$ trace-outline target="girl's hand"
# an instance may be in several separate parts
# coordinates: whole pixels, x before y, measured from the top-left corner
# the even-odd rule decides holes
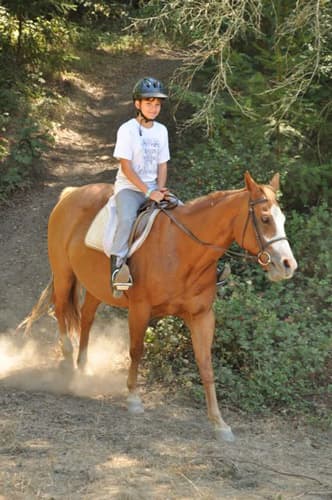
[[[164,199],[165,193],[161,190],[155,190],[150,194],[149,198],[154,201],[158,203]]]
[[[162,198],[167,200],[170,194],[169,189],[166,187],[162,187],[164,188],[160,188],[160,192],[162,192],[164,196],[164,198]]]

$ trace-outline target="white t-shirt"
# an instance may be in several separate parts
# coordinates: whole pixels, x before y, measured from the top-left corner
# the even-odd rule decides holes
[[[140,126],[137,120],[133,118],[119,127],[117,134],[117,138],[114,153],[114,157],[118,159],[126,159],[131,161],[132,166],[143,182],[144,182],[150,187],[156,186],[159,164],[166,162],[170,159],[169,149],[168,134],[167,128],[158,122],[154,121],[151,128]],[[140,191],[135,185],[131,183],[123,173],[120,165],[116,178],[115,187],[115,194],[122,189],[127,188]]]

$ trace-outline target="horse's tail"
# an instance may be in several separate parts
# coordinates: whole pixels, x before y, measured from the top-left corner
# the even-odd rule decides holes
[[[81,317],[80,310],[80,298],[82,287],[79,281],[75,278],[71,288],[65,310],[64,311],[64,317],[67,327],[68,333],[72,335],[80,331],[80,321]]]
[[[42,292],[37,302],[33,307],[31,311],[25,319],[18,325],[17,329],[24,328],[25,333],[29,333],[33,323],[46,314],[54,318],[54,306],[55,302],[54,283],[53,274],[46,288]],[[66,324],[69,333],[73,334],[75,332],[79,331],[80,321],[80,293],[81,287],[76,277],[70,291],[64,314]]]
[[[52,308],[53,304],[54,286],[53,276],[52,276],[47,286],[43,291],[40,296],[37,302],[33,307],[31,311],[22,322],[18,325],[18,329],[24,328],[25,333],[29,333],[31,329],[33,323],[41,317],[46,314],[53,316],[53,312]]]

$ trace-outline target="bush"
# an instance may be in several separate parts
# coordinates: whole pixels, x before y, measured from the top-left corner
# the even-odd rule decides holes
[[[244,173],[248,169],[256,181],[267,184],[276,172],[284,173],[283,163],[276,156],[270,143],[264,136],[264,128],[251,124],[250,132],[241,128],[234,132],[232,144],[223,134],[216,134],[208,139],[204,138],[202,142],[198,138],[195,144],[188,145],[185,138],[177,149],[177,153],[173,160],[174,165],[171,180],[176,188],[180,186],[179,196],[185,199],[194,198],[215,190],[224,190],[240,188],[244,187]]]
[[[283,411],[302,411],[307,408],[315,409],[317,401],[323,401],[324,407],[330,385],[328,367],[331,351],[330,328],[332,320],[331,296],[332,280],[332,264],[329,256],[332,243],[332,228],[329,223],[331,214],[327,206],[323,205],[312,210],[310,214],[300,215],[294,211],[289,221],[289,234],[294,252],[299,262],[299,270],[291,281],[276,283],[269,283],[258,266],[242,266],[241,272],[232,278],[223,291],[224,299],[217,298],[215,302],[216,330],[213,354],[217,393],[221,399],[248,411],[257,412],[268,409],[279,409]],[[194,397],[202,398],[203,390],[193,356],[189,334],[180,320],[172,318],[159,321],[155,327],[148,329],[146,352],[150,376],[191,390]]]
[[[286,409],[302,409],[314,395],[318,396],[326,390],[325,369],[328,356],[329,337],[328,324],[312,305],[307,305],[305,293],[300,293],[296,286],[287,284],[274,284],[264,293],[257,294],[252,284],[248,283],[236,283],[230,300],[216,301],[215,307],[217,323],[214,353],[217,384],[217,389],[220,395],[238,406],[248,410],[258,411],[268,407]]]
[[[23,187],[29,185],[34,179],[40,175],[41,171],[40,159],[43,151],[47,149],[52,141],[52,137],[46,132],[40,129],[40,126],[30,118],[26,118],[17,129],[14,136],[11,135],[10,141],[3,139],[2,148],[0,143],[0,201],[4,201],[8,198],[9,194],[19,187]]]
[[[297,210],[300,212],[307,211],[312,207],[318,206],[324,202],[331,206],[332,202],[332,163],[321,165],[313,164],[297,164],[292,166],[286,174],[283,190],[284,196],[284,202],[287,208]]]
[[[308,213],[302,214],[292,210],[287,220],[287,232],[292,245],[293,250],[299,262],[299,269],[297,273],[297,278],[305,280],[309,278],[316,279],[319,286],[320,280],[331,280],[332,276],[332,262],[331,257],[332,239],[331,210],[325,202],[320,205],[311,209]],[[310,297],[310,288],[307,291]]]

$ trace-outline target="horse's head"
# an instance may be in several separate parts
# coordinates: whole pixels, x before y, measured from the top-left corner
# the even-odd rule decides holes
[[[243,222],[241,234],[239,232],[237,240],[240,245],[252,254],[257,255],[258,262],[267,273],[270,280],[275,281],[291,278],[297,267],[297,263],[294,257],[284,230],[285,217],[281,210],[277,201],[277,192],[279,188],[279,174],[275,174],[269,185],[259,185],[252,178],[247,171],[245,177],[246,188],[249,194],[249,203],[241,212],[243,215]]]

